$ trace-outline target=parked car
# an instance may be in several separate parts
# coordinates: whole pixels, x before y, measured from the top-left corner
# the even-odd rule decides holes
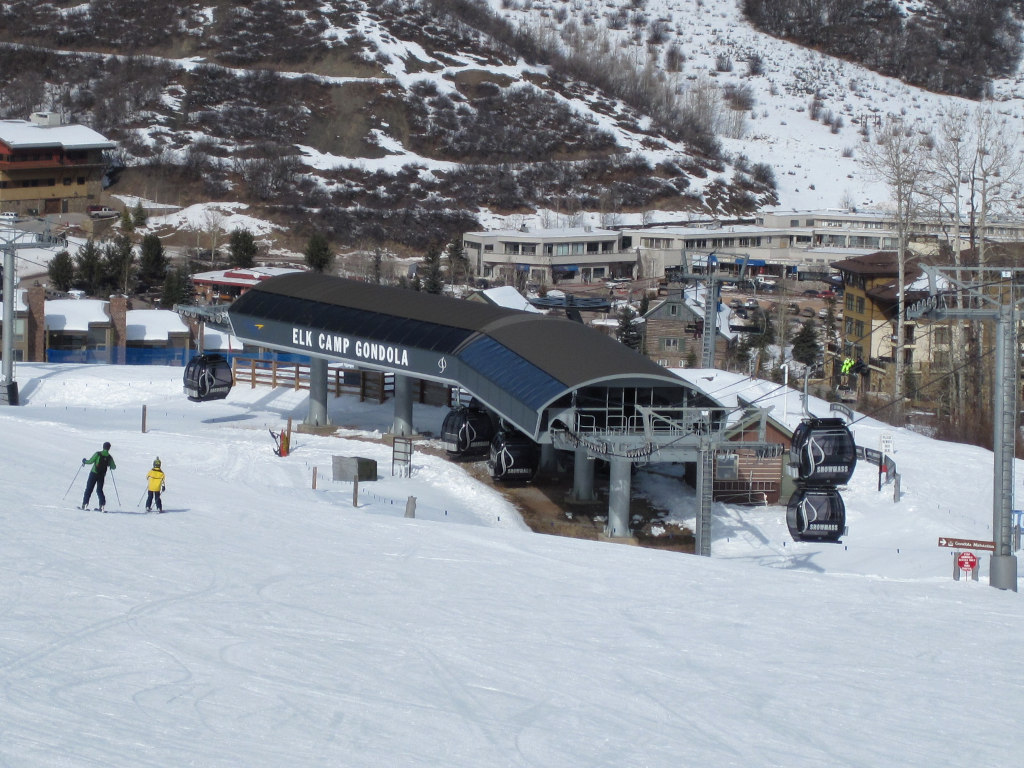
[[[96,219],[112,218],[120,216],[119,212],[107,206],[99,205],[91,205],[87,207],[87,212],[90,217]]]
[[[12,224],[18,221],[18,215],[13,212],[2,212],[0,215],[0,224]]]
[[[790,302],[787,307],[789,314],[799,314],[800,308],[796,303]]]
[[[760,307],[759,303],[754,299],[749,299],[744,302],[744,306],[748,308],[755,309]]]
[[[815,313],[813,309],[809,307],[804,307],[801,311],[801,315],[804,317],[811,318],[815,317]]]
[[[831,290],[827,290],[819,293],[819,297],[826,300],[833,299],[837,298],[837,293]]]
[[[732,308],[739,308],[743,306],[742,300],[738,298],[734,298],[730,300],[729,305]]]
[[[802,292],[803,296],[811,298],[817,298],[820,296],[819,291],[812,289],[807,289]]]

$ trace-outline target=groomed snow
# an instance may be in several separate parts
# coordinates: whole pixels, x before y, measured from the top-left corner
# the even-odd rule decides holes
[[[1024,677],[1019,660],[1024,618],[1019,595],[966,580],[953,582],[951,552],[936,546],[938,536],[991,537],[991,454],[976,448],[944,444],[863,419],[856,425],[858,441],[870,447],[884,429],[893,433],[905,496],[894,505],[891,486],[877,493],[875,467],[862,464],[846,493],[850,530],[842,545],[796,544],[787,538],[782,509],[716,506],[712,558],[533,534],[494,489],[471,479],[458,465],[418,452],[410,479],[391,478],[388,447],[356,438],[377,435],[391,423],[390,407],[332,400],[331,418],[350,427],[341,438],[296,434],[291,456],[278,458],[268,431],[304,414],[305,393],[238,386],[224,402],[193,405],[181,395],[180,368],[22,364],[16,370],[24,405],[0,410],[0,427],[7,443],[0,479],[0,764],[23,766],[608,766],[934,766],[1014,763],[1024,696]],[[79,461],[110,440],[117,467],[106,486],[112,514],[77,510],[85,478]],[[692,524],[692,497],[662,466],[638,473],[635,487],[671,503],[674,519]],[[359,508],[352,507],[352,485],[328,479],[332,454],[376,458],[381,480],[361,484]],[[141,513],[144,476],[157,455],[167,473],[166,514]],[[417,405],[414,417],[420,429],[437,431],[444,412]],[[417,497],[417,519],[403,518],[408,496]]]

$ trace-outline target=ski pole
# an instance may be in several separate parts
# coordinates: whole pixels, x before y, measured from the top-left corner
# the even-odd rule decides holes
[[[144,489],[140,498],[136,505],[136,507],[142,506],[141,505],[141,504],[146,495],[148,489]]]
[[[62,496],[62,500],[65,499],[68,494],[75,483],[83,465],[80,464],[74,478],[68,488],[64,495]]]
[[[111,472],[111,478],[112,482],[115,492],[115,496],[117,499],[118,506],[120,507],[121,505],[119,494],[117,490],[116,481],[113,470]]]

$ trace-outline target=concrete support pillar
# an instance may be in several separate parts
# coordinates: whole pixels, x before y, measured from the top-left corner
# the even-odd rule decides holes
[[[556,452],[553,444],[549,443],[540,443],[539,473],[548,476],[556,475],[558,472],[558,465]]]
[[[630,525],[631,470],[632,464],[628,459],[613,456],[610,461],[610,477],[608,519],[605,535],[614,538],[627,537],[631,536]]]
[[[578,446],[575,450],[574,473],[574,484],[571,496],[571,501],[578,502],[589,502],[595,500],[594,484],[595,466],[593,461],[588,458],[586,447]]]
[[[392,431],[393,436],[406,437],[413,435],[413,392],[412,379],[408,376],[396,373],[394,377],[394,417]]]
[[[328,384],[328,362],[325,358],[311,357],[310,362],[310,390],[308,412],[304,425],[313,427],[324,426],[328,424],[327,402]]]

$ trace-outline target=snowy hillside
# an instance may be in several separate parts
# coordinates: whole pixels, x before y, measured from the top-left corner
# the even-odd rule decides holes
[[[969,581],[953,582],[950,551],[936,546],[937,536],[990,537],[991,453],[892,430],[905,496],[894,505],[890,488],[877,493],[875,467],[861,464],[847,492],[850,533],[841,545],[796,544],[787,538],[782,509],[716,506],[711,559],[533,534],[496,492],[445,461],[418,452],[410,479],[391,478],[388,448],[366,440],[388,427],[391,411],[345,398],[331,402],[331,419],[348,426],[343,438],[296,435],[292,456],[276,457],[268,431],[305,412],[302,393],[237,387],[226,401],[194,405],[180,394],[180,369],[23,364],[15,371],[25,404],[0,411],[8,449],[0,469],[0,763],[21,766],[615,766],[945,766],[970,761],[1001,763],[1013,752],[1024,695],[1024,672],[1016,661],[1024,620],[1019,595]],[[118,466],[106,484],[111,514],[77,510],[85,478],[79,463],[109,439]],[[375,457],[381,480],[361,484],[359,508],[352,507],[352,485],[329,480],[331,455]],[[672,505],[669,516],[692,523],[684,490],[653,467],[636,484]],[[707,382],[723,398],[740,387],[798,419],[798,400],[765,383]],[[146,515],[141,509],[144,476],[157,455],[167,473],[166,513]],[[855,427],[859,443],[873,448],[885,427],[865,417]],[[414,420],[424,429],[438,429],[443,412],[418,405]],[[402,517],[409,495],[417,497],[417,519]],[[140,430],[144,403],[149,431]]]
[[[771,164],[778,182],[779,208],[800,210],[856,206],[861,208],[888,205],[888,191],[865,168],[859,159],[864,141],[896,117],[924,134],[931,133],[951,108],[977,109],[978,102],[931,93],[879,75],[867,69],[766,35],[752,28],[741,13],[741,0],[646,0],[640,4],[623,0],[595,3],[576,0],[532,0],[525,2],[487,0],[494,10],[538,28],[547,28],[556,17],[594,26],[618,42],[640,66],[652,55],[659,69],[664,67],[666,50],[675,45],[686,59],[676,77],[681,91],[699,88],[702,82],[713,83],[722,91],[730,88],[748,90],[754,104],[744,116],[732,115],[730,109],[722,109],[723,143],[731,155],[744,154],[751,162]],[[993,84],[994,104],[998,115],[1008,121],[1013,135],[1024,133],[1024,72]],[[622,18],[623,13],[632,21],[621,29],[609,21]],[[749,64],[756,56],[762,73],[751,74]],[[820,114],[813,120],[811,106],[816,96]],[[656,28],[656,44],[650,41]]]

